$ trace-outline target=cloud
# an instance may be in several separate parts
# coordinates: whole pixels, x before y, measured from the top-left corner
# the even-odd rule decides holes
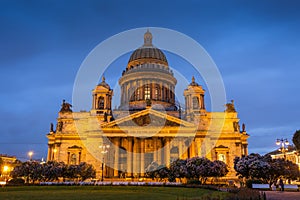
[[[248,130],[248,132],[250,135],[250,137],[248,141],[249,145],[249,151],[250,153],[257,152],[264,154],[268,153],[278,148],[279,147],[275,144],[277,139],[288,139],[291,145],[292,143],[292,138],[295,131],[294,127],[292,125],[290,126],[280,126],[264,127],[260,127]]]

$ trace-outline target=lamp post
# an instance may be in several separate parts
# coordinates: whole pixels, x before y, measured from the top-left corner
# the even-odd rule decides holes
[[[288,151],[288,147],[289,143],[287,139],[283,139],[284,138],[280,139],[277,139],[276,144],[277,145],[281,147],[279,147],[279,151],[281,151],[283,153],[285,161],[286,159],[286,151]]]
[[[29,151],[28,154],[30,162],[31,160],[32,162],[32,159],[33,151]]]
[[[102,159],[102,176],[101,180],[103,183],[104,177],[104,156],[107,152],[108,154],[108,150],[110,147],[110,145],[100,145],[99,148],[101,149]]]

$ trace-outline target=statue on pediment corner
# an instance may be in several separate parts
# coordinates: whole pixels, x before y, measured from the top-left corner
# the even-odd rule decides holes
[[[234,104],[234,100],[231,100],[231,103],[228,103],[224,106],[226,106],[226,108],[225,112],[236,112]]]
[[[71,110],[72,105],[68,103],[63,99],[63,103],[62,103],[60,112],[64,113],[65,112],[72,112],[72,108]]]

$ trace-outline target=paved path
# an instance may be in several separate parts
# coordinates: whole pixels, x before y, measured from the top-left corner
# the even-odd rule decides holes
[[[267,198],[267,200],[300,200],[300,192],[291,192],[293,191],[289,192],[273,191],[265,191]]]

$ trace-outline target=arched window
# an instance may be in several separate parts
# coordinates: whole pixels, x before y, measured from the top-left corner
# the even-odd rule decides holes
[[[140,89],[139,87],[136,91],[136,100],[140,100]]]
[[[144,99],[145,100],[150,99],[150,89],[149,85],[145,85]]]
[[[193,97],[193,109],[198,109],[199,107],[199,98],[197,97]]]
[[[159,96],[159,86],[155,86],[155,100],[158,100]]]
[[[135,92],[133,88],[130,88],[129,91],[130,99],[129,99],[131,102],[135,100]]]
[[[102,97],[99,97],[98,104],[98,109],[104,109],[104,97],[100,96]]]
[[[75,165],[76,165],[77,159],[77,158],[76,154],[72,154],[71,156],[71,160],[70,164]]]
[[[168,90],[169,89],[165,88],[165,100],[167,103],[169,99],[168,98]]]

